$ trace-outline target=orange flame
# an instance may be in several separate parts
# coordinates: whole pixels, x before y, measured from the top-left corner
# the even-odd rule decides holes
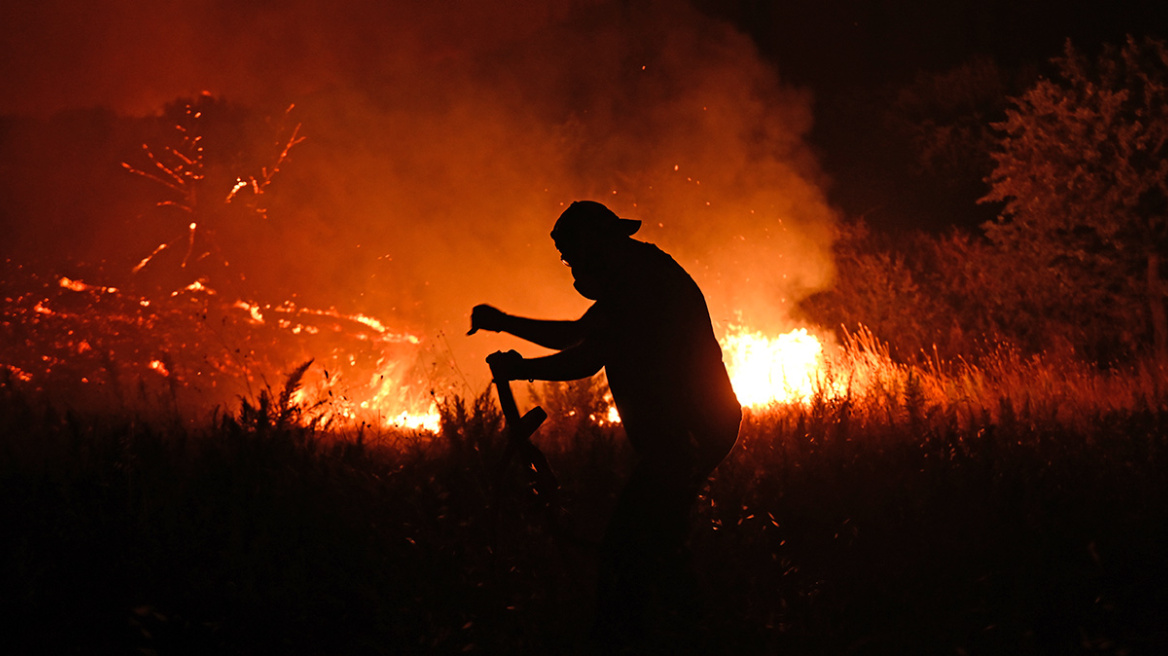
[[[742,326],[732,325],[721,342],[724,360],[735,392],[743,407],[763,407],[773,404],[808,403],[815,394],[824,393],[831,395],[840,393],[839,389],[828,383],[827,368],[822,345],[818,337],[801,328],[771,338],[759,331],[754,331]],[[589,416],[596,425],[619,424],[620,418],[609,392],[604,399],[610,404],[605,416]]]
[[[821,387],[824,371],[823,348],[818,338],[801,328],[773,337],[739,326],[731,326],[723,341],[723,353],[733,388],[743,406],[761,407],[774,403],[806,403]]]

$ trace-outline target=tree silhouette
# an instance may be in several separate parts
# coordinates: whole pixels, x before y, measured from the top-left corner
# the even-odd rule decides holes
[[[1004,202],[999,218],[983,225],[989,239],[1014,257],[1015,266],[1043,272],[1047,283],[1056,287],[1035,292],[1061,298],[1079,319],[1100,329],[1130,329],[1147,339],[1149,331],[1157,358],[1168,359],[1168,323],[1162,267],[1168,244],[1168,49],[1161,40],[1128,38],[1123,47],[1106,46],[1097,58],[1089,59],[1067,42],[1063,57],[1053,60],[1058,74],[1041,80],[1013,102],[1005,121],[993,125],[1001,134],[988,183],[992,189],[981,202]]]

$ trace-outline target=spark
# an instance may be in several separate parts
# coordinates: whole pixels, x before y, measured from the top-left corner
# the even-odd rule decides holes
[[[132,273],[136,274],[150,262],[157,254],[169,247],[168,243],[162,243],[150,254],[141,260],[131,271]]]

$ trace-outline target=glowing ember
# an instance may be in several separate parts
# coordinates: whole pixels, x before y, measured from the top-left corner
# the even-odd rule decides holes
[[[196,280],[182,289],[173,291],[171,294],[172,297],[177,296],[185,291],[196,292],[202,292],[213,295],[216,293],[215,290],[208,288],[200,281]]]
[[[404,412],[397,416],[389,418],[387,422],[390,425],[411,430],[438,433],[440,426],[440,416],[436,411],[432,411],[424,414],[412,414]]]
[[[226,198],[226,202],[231,202],[237,193],[241,190],[249,186],[249,182],[237,177],[236,183],[228,194]]]
[[[818,339],[801,328],[772,338],[739,326],[732,326],[723,340],[723,355],[736,393],[744,406],[764,406],[771,403],[805,402],[813,396],[822,373],[822,347]]]
[[[290,302],[286,302],[276,307],[265,307],[284,314],[308,315],[345,320],[360,324],[375,331],[378,340],[384,342],[418,345],[422,342],[417,336],[407,333],[391,333],[381,320],[360,313],[344,314],[333,308],[326,310],[299,307]],[[297,325],[291,328],[294,333],[298,333],[303,330],[316,334],[317,329],[309,326]],[[283,329],[294,325],[289,321],[279,320],[279,324]]]
[[[250,319],[253,323],[260,324],[264,324],[264,318],[258,305],[241,300],[237,300],[233,305],[234,308],[241,309],[249,313]]]
[[[1,368],[8,371],[10,375],[21,381],[28,382],[32,380],[32,375],[29,373],[13,365],[0,365]]]
[[[80,280],[76,280],[63,276],[59,280],[60,287],[74,291],[80,292],[89,291],[93,291],[114,294],[118,292],[118,288],[95,285],[89,285]]]
[[[152,253],[140,260],[136,266],[132,268],[131,272],[136,274],[140,271],[159,253],[166,249],[170,245],[164,243],[157,246]]]
[[[607,422],[609,424],[619,424],[621,421],[619,413],[614,405],[609,407],[604,419],[599,423],[602,425]]]
[[[79,281],[75,281],[66,277],[62,277],[59,282],[60,286],[64,288],[71,289],[75,291],[84,291],[87,287]]]

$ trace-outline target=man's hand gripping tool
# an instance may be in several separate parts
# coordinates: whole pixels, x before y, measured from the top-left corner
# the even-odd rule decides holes
[[[497,363],[508,354],[497,352],[487,358],[492,374],[504,419],[507,444],[497,474],[497,490],[501,490],[508,465],[513,458],[518,457],[530,470],[530,488],[547,511],[554,514],[554,505],[558,491],[558,480],[552,471],[543,453],[529,440],[547,418],[547,414],[539,405],[521,416],[512,391],[509,378],[499,375]]]

